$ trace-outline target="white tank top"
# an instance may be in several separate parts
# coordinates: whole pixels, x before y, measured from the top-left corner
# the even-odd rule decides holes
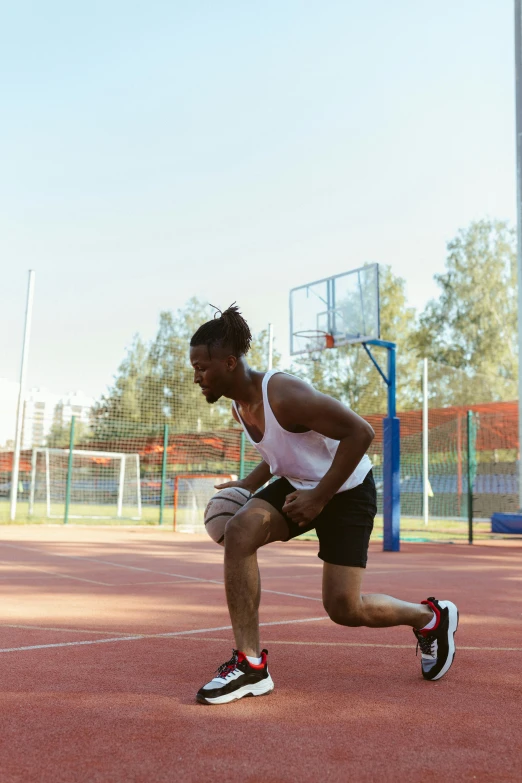
[[[281,371],[273,370],[265,373],[262,383],[262,389],[265,423],[265,433],[258,443],[252,439],[240,415],[235,400],[233,405],[247,437],[252,444],[260,453],[270,468],[272,475],[285,478],[297,489],[310,489],[315,488],[331,466],[340,441],[325,436],[317,432],[292,433],[281,427],[272,410],[268,398],[268,383],[271,377]],[[366,453],[354,471],[336,492],[342,492],[360,485],[372,467],[369,457]]]

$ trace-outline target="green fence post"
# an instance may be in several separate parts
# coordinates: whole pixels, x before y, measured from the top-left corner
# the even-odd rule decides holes
[[[168,428],[168,424],[164,424],[163,452],[162,463],[161,483],[160,504],[159,525],[163,525],[163,516],[165,496],[165,488],[167,469]]]
[[[246,440],[244,431],[242,430],[240,440],[240,454],[239,475],[239,479],[243,479],[245,475],[245,448]]]
[[[72,478],[73,456],[74,443],[75,423],[76,417],[73,414],[71,420],[69,446],[69,452],[67,473],[66,482],[65,504],[64,519],[64,524],[68,523]]]
[[[472,445],[472,427],[473,423],[472,418],[473,414],[471,410],[467,410],[467,462],[468,504],[468,543],[473,545],[473,488],[472,469],[473,451],[474,449]]]

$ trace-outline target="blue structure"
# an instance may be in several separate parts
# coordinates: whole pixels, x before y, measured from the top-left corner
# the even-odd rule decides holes
[[[388,389],[388,415],[383,422],[383,551],[400,551],[400,421],[396,415],[396,344],[378,339],[374,339],[362,343],[369,357],[386,384]],[[386,375],[367,346],[373,346],[387,348],[387,370]]]
[[[326,348],[333,348],[355,343],[362,344],[370,359],[388,387],[388,415],[384,421],[383,487],[384,513],[384,551],[400,551],[400,425],[396,413],[396,343],[380,340],[379,264],[373,263],[336,275],[293,288],[290,292],[290,355],[317,353]],[[371,346],[386,348],[388,357],[386,373],[371,353]]]
[[[522,534],[522,514],[508,513],[494,513],[491,518],[492,525],[491,530],[492,533],[507,533]]]

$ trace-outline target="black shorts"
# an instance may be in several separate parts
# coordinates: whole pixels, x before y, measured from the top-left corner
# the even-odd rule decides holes
[[[308,526],[300,527],[281,511],[288,495],[296,490],[285,477],[277,479],[256,493],[254,497],[264,499],[284,516],[290,531],[289,540],[315,528],[320,544],[318,555],[323,561],[331,564],[365,568],[367,561],[368,546],[377,509],[376,500],[376,490],[371,469],[362,484],[352,489],[336,494],[326,505],[318,516]]]

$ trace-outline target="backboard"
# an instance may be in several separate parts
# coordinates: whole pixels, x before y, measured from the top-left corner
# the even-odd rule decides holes
[[[358,343],[380,338],[379,299],[379,264],[373,263],[347,272],[294,288],[290,292],[290,354],[294,355],[315,352],[324,348],[336,347],[352,343]]]

